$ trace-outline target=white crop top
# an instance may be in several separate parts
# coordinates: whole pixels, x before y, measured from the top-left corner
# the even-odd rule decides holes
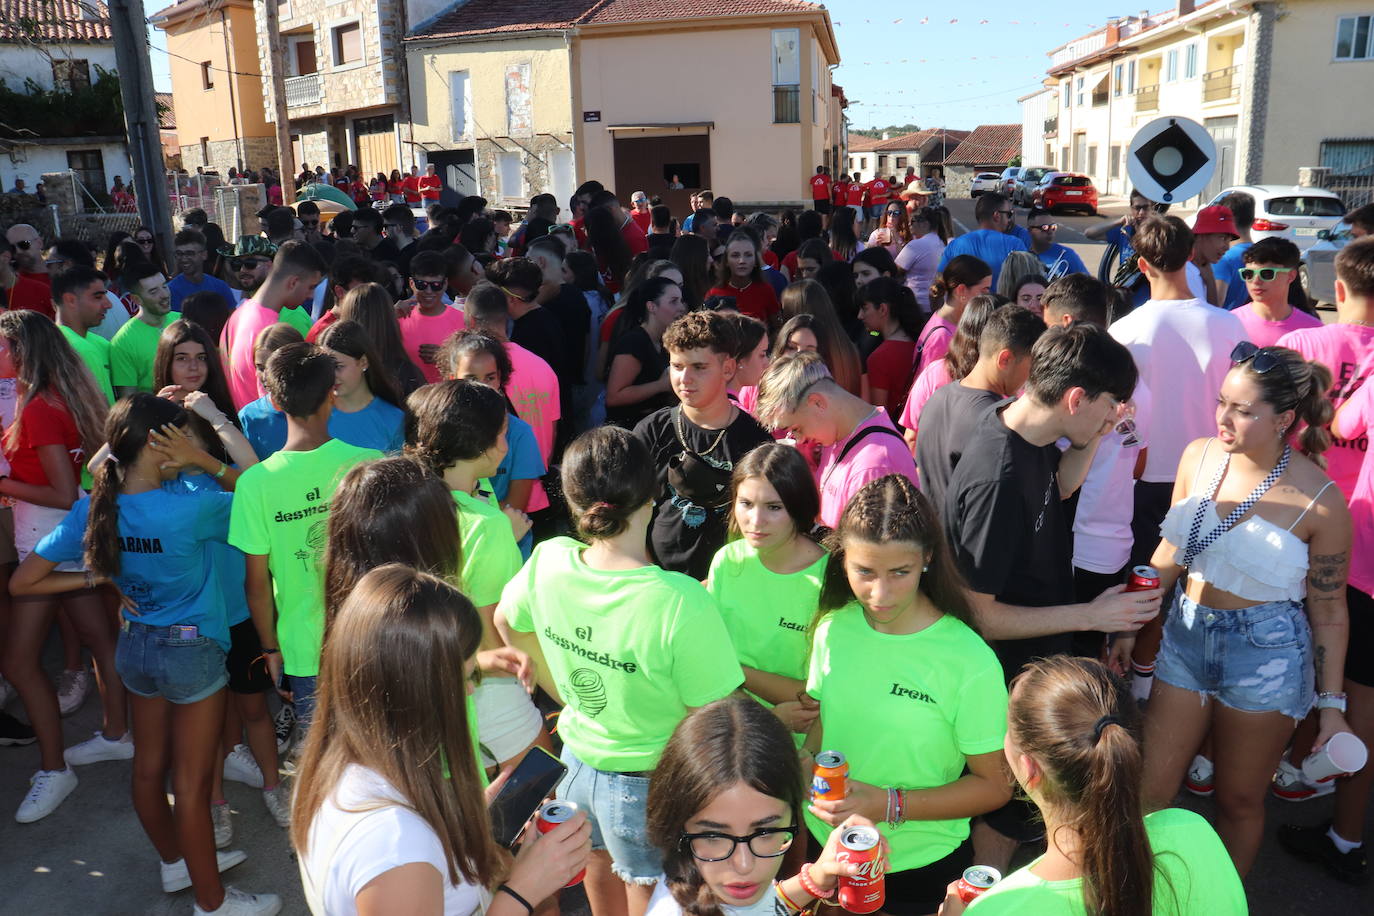
[[[1308,562],[1308,545],[1291,532],[1327,487],[1323,487],[1288,528],[1283,528],[1253,513],[1239,522],[1197,555],[1188,571],[1188,580],[1207,584],[1249,601],[1266,602],[1286,600],[1300,602],[1305,599]],[[1176,547],[1174,563],[1182,563],[1190,528],[1200,500],[1209,503],[1210,511],[1204,512],[1199,538],[1204,538],[1223,523],[1214,501],[1205,494],[1193,493],[1170,508],[1160,527],[1160,534]],[[1203,454],[1205,460],[1210,441]]]

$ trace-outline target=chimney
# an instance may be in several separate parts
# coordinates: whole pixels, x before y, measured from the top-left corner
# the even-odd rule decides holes
[[[1120,40],[1120,23],[1119,19],[1113,18],[1106,23],[1106,32],[1105,43],[1107,47],[1115,46]]]
[[[1182,18],[1189,15],[1195,11],[1195,0],[1177,0],[1176,9],[1176,18]]]
[[[884,131],[882,134],[881,139],[885,141],[890,139],[890,132]]]

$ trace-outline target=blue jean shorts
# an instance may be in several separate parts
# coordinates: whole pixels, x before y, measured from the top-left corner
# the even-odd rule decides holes
[[[574,802],[587,813],[592,825],[592,845],[595,850],[607,850],[611,855],[613,872],[626,883],[646,885],[655,883],[663,872],[662,853],[648,841],[646,822],[647,800],[649,777],[601,771],[583,762],[565,745],[561,757],[569,769],[556,792],[558,798]]]
[[[1222,610],[1200,605],[1178,590],[1163,629],[1163,641],[1156,665],[1156,676],[1170,685],[1211,697],[1229,707],[1246,712],[1280,712],[1298,721],[1307,716],[1315,697],[1311,627],[1301,603],[1278,600],[1238,610]]]
[[[216,640],[205,636],[189,639],[170,638],[170,627],[146,625],[124,619],[121,624],[116,653],[116,669],[127,690],[144,698],[160,697],[177,704],[190,704],[206,699],[227,685],[226,653]]]

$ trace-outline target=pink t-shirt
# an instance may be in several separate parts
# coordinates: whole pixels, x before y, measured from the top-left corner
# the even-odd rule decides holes
[[[1374,373],[1374,327],[1337,323],[1288,333],[1278,341],[1278,345],[1296,350],[1308,359],[1319,361],[1332,371],[1334,382],[1329,395],[1332,402],[1338,409],[1359,390]],[[1334,440],[1331,447],[1322,455],[1327,461],[1327,472],[1350,501],[1365,456],[1369,449],[1369,439],[1367,431],[1353,438],[1343,438],[1333,430]]]
[[[878,407],[873,415],[859,424],[851,435],[823,449],[817,473],[821,497],[820,522],[826,526],[835,527],[849,501],[865,484],[893,473],[901,474],[916,483],[915,462],[906,444],[883,409]],[[876,433],[866,435],[840,462],[839,457],[848,443],[864,429],[875,426],[890,429],[892,434]]]
[[[956,323],[933,313],[917,338],[917,346],[920,354],[918,358],[918,375],[930,364],[942,359],[948,350],[956,329]]]
[[[1235,309],[1231,312],[1240,319],[1251,341],[1258,346],[1263,347],[1276,345],[1279,339],[1289,332],[1307,328],[1321,327],[1323,323],[1320,319],[1296,308],[1291,309],[1291,315],[1280,321],[1271,321],[1263,318],[1254,310],[1253,303],[1249,303]]]
[[[1350,500],[1353,530],[1349,584],[1367,594],[1374,595],[1374,458],[1366,451],[1363,456]],[[1350,397],[1333,425],[1333,432],[1348,440],[1367,438],[1374,424],[1374,385],[1366,384]]]
[[[520,345],[507,341],[506,348],[514,368],[507,389],[507,394],[518,416],[532,426],[543,458],[547,467],[553,446],[556,422],[560,419],[559,382],[555,372],[545,360]]]
[[[919,429],[919,417],[926,403],[938,388],[952,381],[946,360],[942,358],[926,365],[914,382],[910,391],[900,420],[904,428],[914,430]]]
[[[234,311],[223,328],[220,344],[226,359],[226,371],[229,390],[235,407],[239,409],[263,396],[265,392],[260,383],[255,369],[253,346],[256,337],[263,329],[281,321],[280,312],[263,307],[256,300],[249,299],[243,301]]]
[[[420,357],[419,350],[422,344],[441,345],[451,334],[465,327],[465,315],[459,309],[446,306],[441,314],[433,316],[423,315],[418,307],[412,309],[406,317],[398,319],[404,348],[411,361],[420,369],[427,383],[434,383],[442,380],[437,365],[423,361]]]

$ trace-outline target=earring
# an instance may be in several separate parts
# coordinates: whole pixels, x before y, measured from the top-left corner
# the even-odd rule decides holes
[[[929,565],[928,564],[924,565],[923,566],[922,572],[928,572],[929,570]]]
[[[1285,437],[1288,427],[1287,425],[1279,427],[1278,432],[1279,438],[1281,439]]]

